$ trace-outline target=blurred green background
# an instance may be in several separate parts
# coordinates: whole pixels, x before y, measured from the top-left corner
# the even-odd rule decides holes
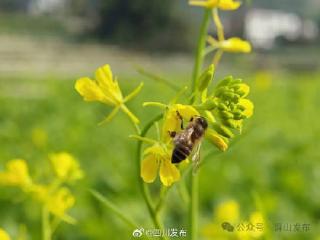
[[[92,76],[95,69],[106,63],[110,64],[125,94],[142,81],[146,82],[142,92],[129,105],[144,123],[158,113],[157,109],[141,107],[144,101],[167,101],[176,94],[166,86],[137,74],[135,67],[140,66],[173,81],[181,87],[190,83],[192,68],[192,50],[195,45],[201,9],[188,7],[187,1],[100,0],[92,1],[0,0],[0,169],[4,168],[6,161],[15,158],[23,158],[27,160],[32,175],[40,178],[48,165],[48,154],[57,151],[67,151],[76,156],[87,176],[74,186],[77,202],[71,213],[78,221],[77,225],[62,224],[58,229],[54,239],[131,239],[132,230],[95,199],[87,190],[93,188],[107,196],[145,228],[152,228],[136,179],[134,158],[135,142],[126,137],[134,131],[125,116],[119,114],[109,125],[97,126],[108,113],[109,109],[99,103],[89,104],[84,102],[74,89],[75,79],[84,76]],[[239,35],[250,39],[249,21],[246,16],[258,9],[269,9],[269,14],[280,13],[274,21],[281,25],[281,20],[290,14],[300,19],[301,29],[286,28],[268,33],[275,37],[265,41],[263,46],[258,43],[265,35],[258,36],[253,53],[246,55],[225,54],[215,76],[216,82],[228,74],[244,79],[251,87],[250,97],[256,106],[254,116],[247,121],[242,136],[235,139],[227,153],[221,154],[217,151],[203,167],[200,178],[201,227],[211,222],[215,206],[231,198],[240,204],[241,218],[245,221],[250,213],[262,207],[267,216],[271,232],[271,239],[319,239],[320,233],[320,152],[319,96],[320,84],[320,49],[319,38],[320,6],[319,1],[263,1],[253,0],[245,2],[239,11],[223,13],[227,36]],[[0,187],[0,227],[6,229],[15,240],[20,232],[25,232],[29,239],[40,239],[40,213],[36,205],[19,193]],[[167,227],[186,228],[187,224],[185,217],[187,209],[179,193],[180,187],[178,183],[169,193],[165,206],[165,223]],[[309,223],[312,229],[306,232],[274,232],[274,223]],[[214,147],[207,145],[203,154]]]

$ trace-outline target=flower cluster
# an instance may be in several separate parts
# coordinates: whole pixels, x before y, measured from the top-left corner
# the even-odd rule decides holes
[[[76,159],[68,153],[62,152],[61,153],[51,154],[49,157],[52,165],[52,169],[55,174],[55,177],[52,182],[46,185],[44,184],[38,183],[30,176],[28,166],[26,161],[22,159],[14,159],[8,162],[6,166],[6,170],[0,173],[0,185],[20,188],[25,193],[30,195],[53,215],[61,220],[72,224],[76,222],[75,219],[70,216],[66,213],[75,203],[75,199],[69,189],[65,185],[76,181],[84,177],[84,175]]]
[[[154,182],[159,172],[161,182],[166,186],[169,186],[180,179],[180,166],[172,164],[172,153],[175,147],[170,133],[178,133],[183,130],[181,128],[182,121],[188,123],[193,116],[205,116],[208,121],[209,126],[205,133],[206,138],[222,151],[226,151],[229,143],[229,139],[233,138],[236,132],[241,133],[243,120],[250,117],[253,112],[253,105],[251,101],[246,98],[249,93],[249,86],[242,82],[242,80],[231,77],[227,77],[219,83],[211,93],[209,88],[214,76],[215,69],[215,65],[211,64],[199,77],[195,74],[195,88],[190,97],[193,100],[188,104],[175,102],[177,99],[169,104],[165,104],[157,102],[145,102],[144,106],[152,105],[164,108],[161,132],[158,133],[159,139],[155,140],[139,135],[133,135],[131,136],[150,145],[144,150],[141,164],[140,175],[145,182],[150,183]],[[125,103],[136,95],[141,90],[142,84],[126,97],[124,98],[117,81],[114,79],[109,64],[97,69],[96,74],[96,80],[92,80],[88,78],[81,78],[76,81],[75,88],[86,101],[99,101],[105,104],[113,106],[114,110],[109,115],[104,122],[110,121],[118,111],[120,109],[127,114],[138,129],[137,124],[140,122],[126,106]],[[243,53],[247,53],[251,51],[251,46],[248,42],[236,37],[225,39],[224,34],[223,27],[218,14],[218,9],[223,10],[235,10],[239,8],[242,3],[232,0],[191,0],[189,5],[204,7],[207,13],[211,13],[217,29],[218,40],[211,36],[207,36],[207,40],[210,45],[207,50],[218,50],[214,58],[214,63],[217,64],[223,52]],[[182,162],[190,162],[188,158]],[[204,56],[200,51],[200,58]]]
[[[241,133],[243,124],[243,120],[252,116],[254,107],[252,102],[246,98],[248,96],[250,89],[247,84],[243,83],[241,79],[235,79],[231,76],[224,78],[217,86],[209,97],[203,94],[202,99],[202,103],[196,107],[199,109],[204,110],[211,124],[212,128],[207,130],[207,136],[220,150],[225,151],[228,146],[228,139],[234,138],[234,134],[233,130],[237,130]],[[204,92],[207,93],[207,87]]]
[[[0,228],[0,240],[11,240],[11,239],[8,233],[4,230]]]
[[[216,208],[213,213],[213,218],[211,222],[206,225],[202,228],[202,234],[205,238],[210,239],[229,239],[231,236],[232,231],[232,239],[257,239],[262,237],[265,233],[266,223],[262,214],[260,211],[253,211],[250,215],[248,220],[241,220],[240,207],[237,201],[233,200],[227,200],[227,201],[220,203]],[[248,228],[246,227],[251,226]]]

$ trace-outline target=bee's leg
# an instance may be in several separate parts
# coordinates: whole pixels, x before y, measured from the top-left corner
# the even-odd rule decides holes
[[[174,131],[168,131],[169,134],[171,138],[174,138],[176,136],[176,132]]]
[[[178,112],[180,111],[176,111],[177,115],[181,122],[181,126],[180,126],[183,131],[184,128],[183,123],[183,119],[180,113]]]

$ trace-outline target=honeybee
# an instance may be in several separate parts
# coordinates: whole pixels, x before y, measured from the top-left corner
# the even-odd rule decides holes
[[[201,116],[193,116],[190,120],[186,128],[183,128],[183,121],[182,117],[177,110],[177,114],[181,121],[181,127],[182,131],[177,133],[178,132],[169,132],[170,136],[173,138],[174,148],[172,153],[171,162],[175,164],[179,163],[184,160],[192,154],[192,160],[197,164],[200,149],[201,141],[203,137],[208,126],[207,120]]]

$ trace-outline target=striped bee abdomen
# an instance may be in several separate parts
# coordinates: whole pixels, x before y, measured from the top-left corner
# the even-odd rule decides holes
[[[176,146],[173,151],[171,160],[173,164],[174,163],[179,163],[187,158],[190,154],[192,150],[192,148],[179,144],[181,145],[176,145]]]

